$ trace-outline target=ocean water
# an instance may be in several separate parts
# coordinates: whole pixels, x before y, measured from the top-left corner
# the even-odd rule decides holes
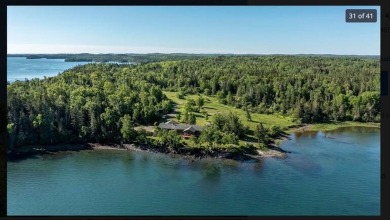
[[[331,132],[311,132],[292,134],[290,140],[283,143],[281,147],[291,152],[286,159],[266,158],[260,162],[248,162],[242,163],[230,160],[204,159],[192,161],[188,159],[153,153],[109,150],[66,152],[7,163],[7,201],[8,215],[106,215],[110,216],[127,215],[242,215],[246,216],[281,215],[380,215],[380,129],[355,127],[341,129]]]
[[[46,76],[47,77],[55,76],[67,69],[71,68],[78,65],[83,65],[89,62],[65,62],[64,59],[27,59],[24,57],[7,57],[7,80],[11,83],[17,80],[23,81],[26,79],[30,79],[37,78],[42,79]]]

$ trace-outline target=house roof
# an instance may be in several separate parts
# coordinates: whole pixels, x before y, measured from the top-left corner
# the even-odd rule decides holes
[[[188,131],[193,132],[197,131],[196,127],[195,129],[194,126],[190,125],[192,126],[190,126],[182,131]]]
[[[165,122],[165,124],[169,124],[178,125],[179,123],[173,120],[168,120],[170,121]]]
[[[200,126],[195,125],[181,124],[174,125],[176,124],[174,124],[160,123],[158,127],[165,129],[174,130],[186,131],[189,130],[193,132],[197,131],[201,131],[204,129]]]

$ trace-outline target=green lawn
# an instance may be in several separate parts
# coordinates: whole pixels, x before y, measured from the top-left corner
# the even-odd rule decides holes
[[[269,127],[273,125],[279,126],[283,129],[288,133],[292,132],[297,131],[297,128],[287,128],[290,126],[299,125],[293,122],[293,117],[284,116],[277,114],[269,114],[271,115],[263,114],[251,113],[252,121],[248,121],[244,110],[235,108],[235,107],[222,104],[215,97],[211,96],[201,95],[205,98],[205,103],[201,110],[201,111],[206,110],[209,116],[207,121],[202,113],[195,113],[196,117],[196,124],[202,126],[206,126],[207,122],[211,122],[213,115],[217,113],[229,113],[230,111],[236,114],[240,118],[242,123],[249,126],[249,128],[253,131],[258,123],[263,123],[265,127]],[[324,131],[336,129],[340,127],[358,126],[371,127],[380,127],[380,123],[369,123],[353,122],[347,121],[349,122],[336,122],[326,123],[310,124],[304,128],[307,132],[308,130],[315,131]],[[190,98],[195,100],[199,95],[188,95],[183,98],[185,99],[179,99],[177,96],[177,92],[172,92],[164,91],[164,94],[177,105],[177,109],[180,113],[182,107]],[[248,135],[248,139],[239,141],[240,145],[244,145],[247,141],[252,142],[256,142],[254,136]],[[191,140],[183,140],[189,148],[194,145]],[[275,140],[277,145],[282,140]],[[202,146],[206,146],[206,144],[201,144]],[[172,119],[176,120],[175,118]]]
[[[252,121],[248,121],[245,116],[245,111],[235,108],[236,107],[220,104],[215,97],[202,95],[205,99],[205,104],[202,110],[206,110],[210,116],[207,122],[204,117],[201,113],[196,113],[197,121],[197,125],[205,126],[208,121],[211,121],[212,115],[218,112],[221,113],[227,113],[230,111],[237,114],[241,120],[244,124],[249,126],[252,131],[255,127],[260,122],[268,127],[272,125],[277,125],[285,129],[289,133],[294,131],[296,129],[287,129],[288,126],[296,125],[292,120],[292,118],[276,114],[266,115],[268,114],[263,114],[251,113]],[[317,131],[324,131],[336,129],[340,127],[362,126],[367,127],[380,127],[380,123],[369,123],[346,121],[348,122],[341,122],[323,123],[313,124],[309,126],[306,130]],[[178,105],[179,112],[182,105],[186,103],[188,98],[196,99],[199,96],[195,95],[191,95],[185,96],[185,99],[179,99],[177,96],[177,92],[172,92],[164,91],[164,94],[170,99]]]
[[[202,95],[205,99],[205,103],[202,110],[206,110],[209,115],[207,122],[204,116],[200,113],[196,113],[196,124],[202,126],[206,125],[206,123],[211,121],[212,116],[216,113],[228,113],[230,111],[236,114],[241,119],[242,123],[249,126],[251,130],[254,130],[257,124],[261,122],[264,126],[268,127],[272,125],[277,125],[283,128],[287,128],[289,126],[294,125],[292,118],[274,114],[270,115],[263,114],[251,113],[252,121],[248,121],[245,116],[245,111],[235,108],[236,107],[220,104],[215,97]],[[186,103],[188,98],[191,98],[195,100],[198,96],[196,95],[191,95],[185,96],[185,99],[179,99],[177,96],[177,92],[170,92],[164,91],[164,94],[170,99],[178,105],[179,112],[182,105]]]
[[[327,131],[336,129],[342,127],[352,127],[356,126],[367,127],[375,127],[380,128],[380,123],[363,122],[359,122],[348,121],[344,122],[338,122],[326,123],[314,124],[310,126],[309,130],[316,131]]]

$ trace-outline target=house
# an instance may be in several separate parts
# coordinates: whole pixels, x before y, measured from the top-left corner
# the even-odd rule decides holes
[[[201,133],[201,129],[198,128],[200,127],[195,127],[195,125],[190,125],[190,126],[183,130],[183,132],[182,137],[188,139],[186,138],[190,138],[193,135],[198,137]]]
[[[162,129],[170,130],[174,130],[178,132],[177,133],[182,135],[183,138],[189,138],[193,135],[195,136],[199,136],[201,133],[203,129],[201,126],[185,124],[181,124],[173,120],[171,120],[169,121],[164,123],[160,123],[158,127]]]

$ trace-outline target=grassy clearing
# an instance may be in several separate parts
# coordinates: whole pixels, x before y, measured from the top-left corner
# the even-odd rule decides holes
[[[230,111],[236,114],[244,125],[248,125],[253,132],[258,123],[263,123],[265,127],[269,127],[273,125],[279,126],[288,133],[299,131],[303,131],[303,128],[289,128],[289,126],[298,126],[298,124],[293,122],[293,118],[276,114],[266,115],[268,114],[263,114],[251,113],[252,121],[248,121],[244,110],[235,108],[235,107],[222,104],[215,97],[202,95],[205,99],[205,103],[201,110],[201,111],[206,110],[209,116],[207,121],[202,113],[195,113],[196,117],[196,125],[204,126],[212,120],[212,116],[217,113],[229,113]],[[304,126],[305,131],[327,131],[336,129],[342,127],[351,127],[355,126],[372,127],[380,128],[380,123],[367,123],[347,121],[348,122],[336,122],[312,124]],[[181,107],[187,102],[187,99],[196,99],[199,95],[188,95],[183,99],[179,99],[177,96],[177,92],[170,92],[164,91],[164,94],[177,105],[178,112],[180,112]],[[239,141],[240,146],[248,142],[254,142],[255,138],[251,135],[247,135],[248,139]],[[190,147],[194,145],[192,141],[188,140],[185,140],[186,145]],[[278,145],[284,140],[275,139],[275,144]],[[206,144],[198,144],[198,145],[206,147]],[[262,147],[264,151],[269,150],[265,147]]]
[[[292,121],[293,118],[274,114],[270,115],[263,114],[251,113],[252,122],[246,119],[245,113],[242,109],[238,109],[232,106],[224,105],[220,103],[215,97],[202,95],[205,99],[205,103],[202,110],[206,110],[209,116],[208,120],[205,119],[205,116],[200,113],[196,113],[196,124],[202,126],[206,125],[207,123],[211,121],[212,115],[219,113],[229,113],[230,111],[236,114],[241,119],[242,123],[249,126],[253,131],[258,123],[263,123],[265,127],[269,127],[272,125],[276,125],[282,128],[287,128],[288,126],[295,125]],[[179,112],[182,106],[186,103],[188,98],[196,99],[199,95],[189,95],[184,98],[186,99],[179,99],[177,96],[177,92],[166,92],[165,90],[164,94],[170,99],[177,104]]]

